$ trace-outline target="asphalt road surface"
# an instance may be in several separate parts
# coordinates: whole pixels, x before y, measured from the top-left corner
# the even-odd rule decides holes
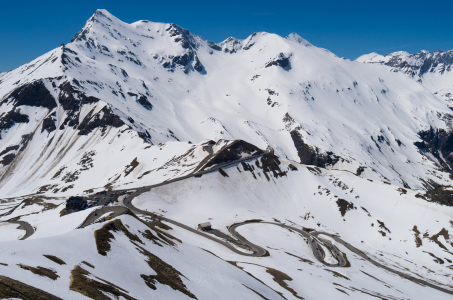
[[[0,222],[4,222],[16,224],[20,225],[16,228],[18,229],[25,230],[25,235],[20,238],[19,240],[24,240],[31,236],[34,232],[34,228],[28,223],[23,221],[0,221]]]

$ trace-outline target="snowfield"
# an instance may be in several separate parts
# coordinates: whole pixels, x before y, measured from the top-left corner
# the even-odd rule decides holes
[[[4,222],[0,222],[0,240],[1,242],[5,241],[16,240],[20,239],[24,234],[23,230],[18,229],[16,228],[20,226],[17,224],[13,224]]]
[[[260,168],[253,172],[246,171],[243,165],[231,166],[223,170],[230,177],[224,177],[218,172],[206,174],[199,178],[193,178],[156,188],[136,198],[132,203],[139,208],[155,212],[194,228],[200,223],[209,220],[214,228],[228,234],[227,227],[233,223],[254,219],[275,222],[337,234],[344,240],[384,264],[418,278],[423,278],[451,288],[451,262],[453,221],[453,210],[415,197],[415,192],[379,182],[371,182],[346,172],[323,170],[292,163],[299,170],[289,171],[288,162],[283,162],[281,169],[289,172],[284,176],[267,180]],[[279,265],[284,258],[274,258],[275,252],[291,257],[285,252],[305,251],[298,256],[312,261],[314,266],[323,267],[316,262],[304,238],[276,226],[264,224],[252,224],[238,228],[238,232],[253,243],[265,247],[270,253],[271,258],[240,258],[248,263],[261,264],[287,273],[288,269]],[[416,284],[380,269],[353,254],[333,241],[341,251],[346,253],[352,268],[330,268],[336,272],[346,272],[351,281],[347,284],[363,291],[362,283],[371,280],[374,293],[412,299],[423,299],[419,293],[425,293]],[[227,260],[236,255],[218,245],[211,245],[208,250]],[[326,284],[307,284],[315,290],[309,299],[316,299],[315,294],[325,290]],[[338,203],[340,199],[348,202],[350,207],[343,216]],[[181,230],[178,237],[190,241],[196,237]],[[432,294],[439,299],[445,299],[445,294],[435,291],[426,291],[426,297]],[[328,280],[329,276],[320,275],[318,270],[312,280]],[[379,274],[380,284],[364,273]],[[297,277],[307,282],[307,271]],[[305,297],[303,286],[297,286],[296,290]],[[397,286],[399,291],[390,291],[386,285]],[[448,232],[446,236],[436,235],[444,230]],[[306,262],[299,267],[305,271],[306,266]],[[417,247],[417,236],[422,244]],[[353,292],[361,299],[360,292]],[[342,297],[341,291],[335,297]],[[265,280],[266,276],[258,278]]]
[[[401,52],[386,56],[371,53],[351,62],[313,45],[294,32],[286,37],[259,31],[242,40],[229,38],[217,45],[174,24],[140,21],[127,24],[104,10],[97,10],[71,41],[14,70],[0,74],[0,266],[0,299],[13,299],[273,299],[448,299],[450,294],[415,281],[420,279],[453,293],[453,145],[453,116],[450,106],[451,71],[450,52],[408,54]],[[342,252],[347,263],[344,267],[327,266],[312,253],[316,245],[293,229],[322,232],[315,238],[329,241]],[[258,257],[230,239],[229,225],[254,220],[292,225],[291,230],[270,224],[246,223],[236,231],[248,241],[262,247],[270,254]],[[120,216],[84,227],[91,213],[107,203],[107,196],[116,197],[110,205],[123,205]],[[97,206],[67,214],[64,203],[69,196],[83,196],[91,204],[96,196],[103,198]],[[384,266],[417,278],[413,281],[377,266],[325,234],[334,234]],[[201,222],[208,222],[221,233],[212,240],[193,231]],[[325,262],[336,265],[337,260],[324,244]],[[3,221],[23,221],[24,231],[17,226]],[[99,218],[110,214],[108,207],[99,214]],[[232,249],[215,241],[231,242]],[[161,223],[156,216],[170,219]]]
[[[204,156],[201,145],[207,140],[242,139],[264,149],[271,147],[279,157],[325,168],[347,170],[374,180],[384,180],[405,188],[424,189],[450,184],[449,176],[453,163],[449,161],[451,150],[448,146],[428,151],[421,146],[422,133],[429,130],[451,132],[452,113],[448,106],[425,88],[403,74],[390,72],[387,66],[364,64],[339,58],[329,51],[314,46],[293,32],[285,38],[265,32],[254,33],[244,40],[230,38],[217,45],[176,25],[143,21],[127,24],[103,10],[98,10],[71,42],[3,75],[0,82],[1,147],[0,196],[14,197],[37,192],[61,196],[81,193],[110,186],[119,188],[144,185],[155,182],[153,178],[178,175]],[[185,153],[186,165],[175,163],[173,173],[160,169],[165,163]]]

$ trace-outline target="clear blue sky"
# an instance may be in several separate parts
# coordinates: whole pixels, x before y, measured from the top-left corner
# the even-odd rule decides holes
[[[453,1],[426,1],[414,0],[410,1],[386,0],[378,1],[356,0],[294,1],[241,1],[233,0],[189,1],[185,0],[137,1],[129,0],[92,1],[80,0],[72,1],[52,0],[40,1],[18,0],[14,1],[0,0],[0,71],[8,71],[70,40],[83,26],[86,20],[99,8],[104,8],[120,19],[129,23],[140,20],[175,23],[209,40],[220,42],[230,36],[245,38],[255,31],[265,31],[285,36],[292,32],[296,32],[316,46],[326,48],[339,56],[354,59],[363,54],[373,52],[384,54],[401,50],[413,53],[423,49],[431,51],[453,49],[453,37],[451,24],[451,12],[453,8]]]

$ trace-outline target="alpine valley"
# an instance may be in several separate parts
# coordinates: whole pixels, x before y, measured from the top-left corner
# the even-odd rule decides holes
[[[128,25],[105,10],[97,10],[71,41],[14,70],[0,74],[0,299],[445,299],[453,294],[453,52],[397,52],[389,55],[367,54],[352,62],[313,45],[294,32],[284,38],[264,31],[251,34],[245,41],[230,37],[217,45],[174,24],[139,21]],[[72,196],[81,196],[81,208],[69,210],[66,201]]]

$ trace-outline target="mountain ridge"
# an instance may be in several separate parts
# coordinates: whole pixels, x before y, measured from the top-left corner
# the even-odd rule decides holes
[[[68,44],[61,46],[2,76],[0,80],[1,148],[14,147],[2,158],[5,168],[0,172],[2,189],[19,178],[39,178],[39,182],[48,182],[57,171],[78,163],[87,153],[100,153],[99,146],[87,141],[111,139],[115,135],[128,135],[138,145],[155,147],[173,141],[192,141],[198,144],[205,140],[244,140],[264,149],[270,147],[281,157],[322,167],[346,170],[374,180],[385,180],[404,187],[427,189],[448,183],[451,166],[445,159],[453,149],[447,147],[438,150],[435,143],[424,141],[434,149],[420,148],[413,144],[423,142],[420,134],[431,129],[441,132],[437,139],[448,139],[451,131],[451,110],[429,92],[403,75],[391,74],[385,66],[368,66],[339,58],[327,50],[315,47],[295,33],[285,38],[265,32],[254,33],[244,40],[230,38],[219,44],[208,41],[174,24],[139,21],[128,25],[104,10],[98,10]],[[26,105],[17,97],[22,89],[35,85],[34,81],[41,81],[43,95],[35,94],[31,97],[45,97],[47,89],[57,105],[49,108]],[[34,175],[22,176],[29,173],[27,166],[40,159],[43,165],[57,153],[61,153],[46,170],[35,169]],[[137,155],[131,152],[128,159],[119,169],[124,169]],[[68,192],[77,187],[70,184],[60,188]],[[34,192],[48,184],[35,184]],[[113,152],[122,152],[121,141]],[[104,177],[112,178],[118,171]]]

